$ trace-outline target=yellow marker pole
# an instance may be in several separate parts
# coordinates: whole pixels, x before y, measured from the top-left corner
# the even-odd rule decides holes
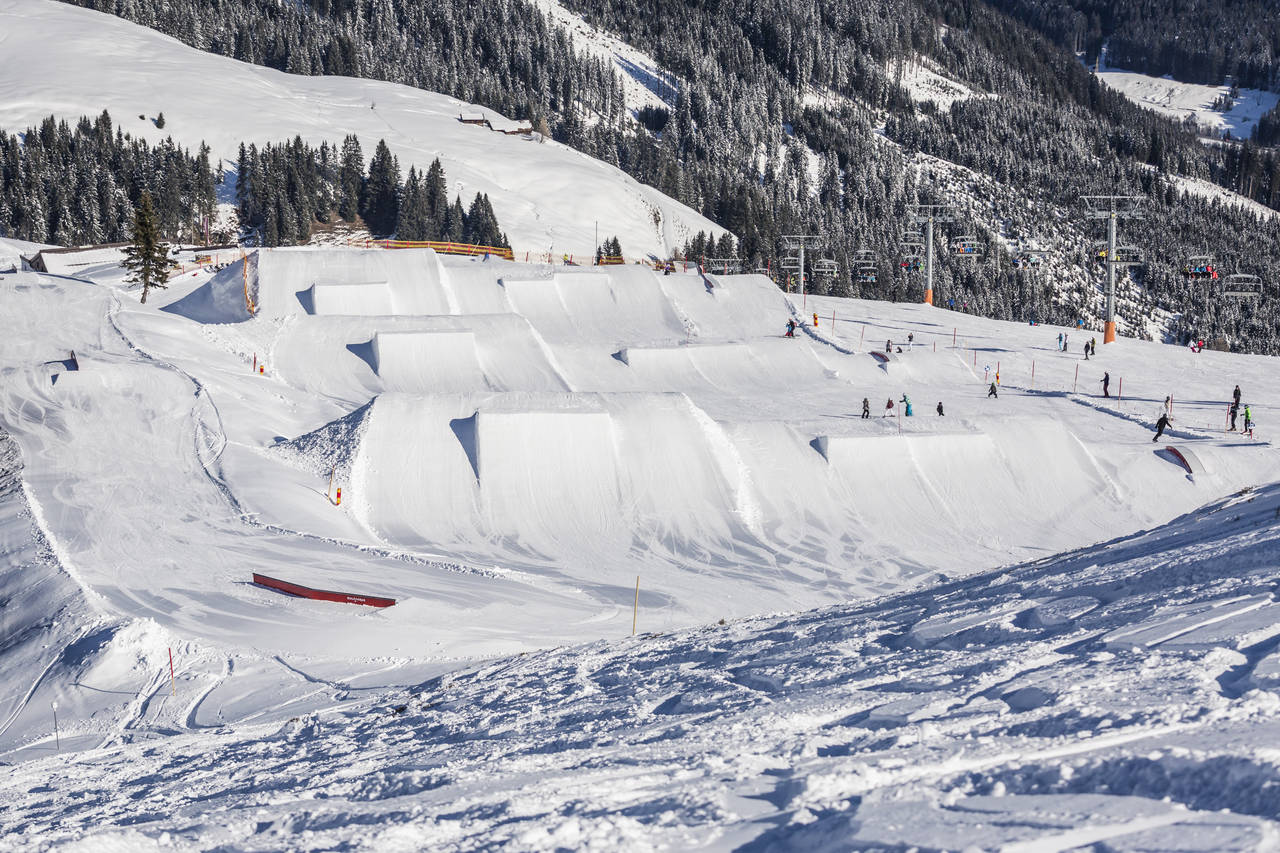
[[[632,636],[634,636],[636,632],[638,609],[638,599],[640,578],[637,574],[635,600],[633,607],[633,627]]]

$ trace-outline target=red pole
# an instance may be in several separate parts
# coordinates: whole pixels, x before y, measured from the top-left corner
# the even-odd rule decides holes
[[[253,372],[257,374],[257,364],[256,353],[254,353],[253,358]]]
[[[953,327],[953,349],[956,345],[956,339],[957,329]]]
[[[1073,393],[1075,393],[1077,389],[1079,366],[1077,363],[1075,370],[1075,378],[1073,381]]]
[[[936,339],[933,343],[933,350],[936,354]]]
[[[1035,369],[1035,361],[1034,358],[1032,363],[1031,374],[1032,386],[1034,389]]]

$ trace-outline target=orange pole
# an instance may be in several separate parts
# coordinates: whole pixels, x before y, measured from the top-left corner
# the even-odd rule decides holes
[[[1114,343],[1116,340],[1116,325],[1114,321],[1106,321],[1104,329],[1104,344]]]

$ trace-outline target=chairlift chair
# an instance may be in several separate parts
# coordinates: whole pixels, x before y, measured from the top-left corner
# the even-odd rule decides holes
[[[1202,279],[1206,278],[1215,279],[1219,278],[1219,273],[1214,264],[1212,256],[1208,255],[1193,255],[1188,257],[1183,272],[1190,279]]]
[[[1241,273],[1234,273],[1226,277],[1221,294],[1228,297],[1243,298],[1256,298],[1262,294],[1262,281],[1257,275]]]
[[[853,269],[858,281],[864,283],[874,283],[877,279],[876,267],[874,253],[868,249],[859,249],[854,251],[851,261]]]
[[[909,272],[917,272],[922,270],[925,253],[925,246],[920,232],[905,232],[902,237],[900,267]]]
[[[1118,266],[1137,266],[1143,263],[1142,251],[1134,245],[1116,245],[1114,263]],[[1105,265],[1108,261],[1108,245],[1104,240],[1094,244],[1095,252],[1095,260],[1100,264]]]
[[[963,235],[952,240],[950,246],[951,252],[955,257],[978,259],[984,255],[984,246],[975,235]]]

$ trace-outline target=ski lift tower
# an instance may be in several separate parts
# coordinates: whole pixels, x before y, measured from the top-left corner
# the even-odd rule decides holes
[[[953,206],[948,204],[915,204],[910,206],[910,216],[913,222],[925,227],[925,264],[926,284],[924,304],[933,305],[934,226],[935,223],[953,222],[955,218]]]
[[[820,247],[823,241],[820,235],[782,235],[780,239],[784,249],[798,252],[798,267],[799,283],[803,306],[806,293],[805,288],[805,249],[815,249]]]
[[[1143,213],[1138,209],[1144,199],[1139,196],[1082,196],[1087,218],[1107,220],[1107,253],[1106,257],[1107,279],[1104,344],[1113,343],[1116,339],[1115,316],[1115,289],[1116,269],[1133,265],[1132,261],[1126,261],[1117,257],[1117,222],[1122,219],[1134,219],[1143,218]]]

